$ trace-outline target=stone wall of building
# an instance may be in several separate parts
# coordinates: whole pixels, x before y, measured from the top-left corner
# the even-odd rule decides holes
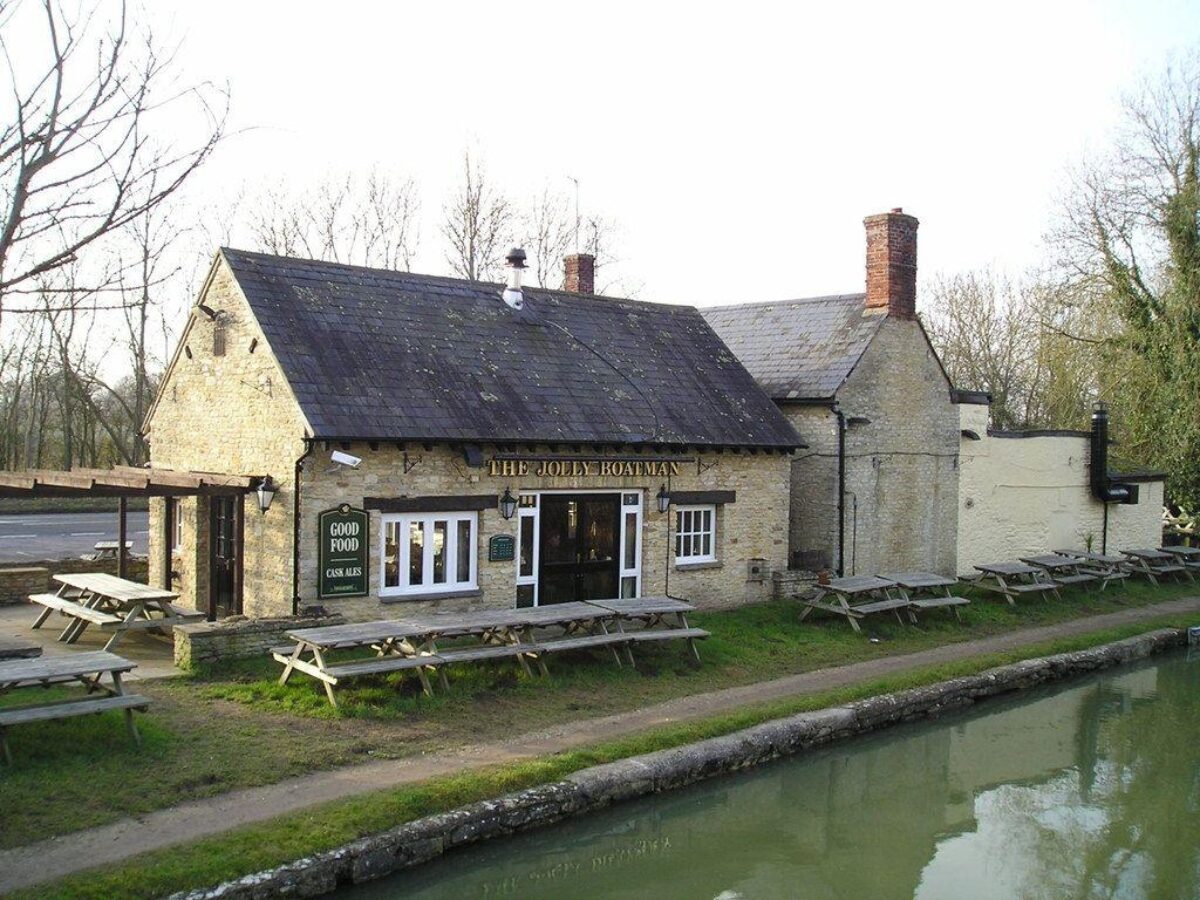
[[[201,293],[201,301],[218,314],[215,320],[196,310],[191,316],[148,423],[151,461],[155,467],[246,475],[270,475],[278,486],[272,507],[263,515],[250,496],[245,502],[244,611],[249,616],[283,615],[292,612],[293,476],[296,460],[303,454],[306,424],[287,383],[228,267],[218,259]],[[208,498],[183,498],[183,544],[172,559],[173,583],[184,602],[205,610],[208,605]],[[163,500],[157,498],[150,506],[150,577],[153,584],[162,585]]]
[[[670,491],[735,491],[737,500],[717,507],[717,562],[690,569],[676,564],[671,546],[674,516],[658,513],[654,497],[664,480],[657,477],[491,477],[487,468],[470,468],[461,452],[444,446],[399,448],[394,445],[355,443],[346,451],[363,458],[360,468],[330,467],[328,449],[318,449],[304,467],[301,482],[301,541],[300,596],[303,603],[319,603],[354,620],[398,616],[417,609],[511,608],[516,602],[516,561],[488,562],[487,545],[493,535],[517,535],[518,519],[504,520],[496,506],[480,511],[477,539],[478,590],[466,595],[423,600],[379,596],[382,547],[381,512],[370,511],[369,555],[371,596],[360,598],[317,598],[318,514],[345,502],[361,508],[365,497],[387,498],[502,494],[507,487],[515,496],[524,491],[572,491],[639,492],[642,498],[641,595],[669,594],[687,599],[705,608],[727,607],[769,599],[772,593],[771,571],[786,568],[790,457],[776,453],[687,453],[695,461],[682,464],[679,474],[669,479]],[[484,447],[484,457],[491,457],[494,448]]]
[[[1089,439],[1087,435],[1033,435],[1018,438],[987,435],[987,406],[962,406],[962,427],[979,435],[981,440],[962,439],[957,571],[961,574],[973,573],[975,563],[1002,561],[1064,549],[1093,547],[1098,552],[1105,544],[1104,505],[1091,495],[1089,480]],[[1107,548],[1111,553],[1124,548],[1155,547],[1161,544],[1163,481],[1140,482],[1138,504],[1108,504]]]
[[[837,568],[838,490],[838,421],[829,405],[803,405],[787,404],[780,408],[807,446],[797,451],[791,464],[789,558],[791,566],[812,571]]]
[[[918,570],[952,574],[956,565],[958,486],[959,419],[949,383],[918,321],[887,317],[837,397],[847,420],[862,417],[870,422],[848,425],[846,443],[845,575]]]

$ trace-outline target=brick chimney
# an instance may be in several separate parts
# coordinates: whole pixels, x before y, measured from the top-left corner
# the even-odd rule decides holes
[[[885,312],[898,318],[915,319],[918,219],[903,213],[902,208],[894,208],[890,212],[867,217],[864,221],[867,242],[866,265],[866,310]]]
[[[566,291],[585,294],[594,294],[595,290],[594,276],[595,272],[595,255],[581,253],[565,256],[565,278],[564,287]]]

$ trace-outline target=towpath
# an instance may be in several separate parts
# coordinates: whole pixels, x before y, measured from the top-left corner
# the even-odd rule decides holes
[[[457,750],[406,759],[377,761],[340,769],[319,772],[267,786],[237,791],[0,852],[0,893],[31,886],[95,866],[118,863],[138,853],[191,842],[244,825],[303,810],[314,805],[492,765],[526,760],[606,741],[667,724],[710,717],[771,701],[792,698],[873,680],[927,666],[943,664],[1175,614],[1200,612],[1200,596],[947,645],[919,652],[824,669],[753,684],[679,698],[624,713],[572,722],[496,742],[468,746]]]

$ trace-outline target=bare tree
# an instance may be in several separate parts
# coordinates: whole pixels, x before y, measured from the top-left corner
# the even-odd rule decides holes
[[[1079,427],[1086,420],[1090,403],[1098,391],[1099,363],[1095,348],[1108,340],[1105,322],[1071,286],[1059,284],[1040,275],[1028,275],[1017,281],[988,270],[935,278],[925,293],[933,300],[925,322],[953,384],[962,388],[988,391],[992,396],[991,422],[999,429]]]
[[[375,170],[362,181],[349,174],[344,179],[326,180],[308,193],[294,194],[278,189],[268,192],[252,213],[249,226],[256,244],[267,252],[352,264],[409,271],[419,242],[419,195],[413,179],[398,180]]]
[[[595,257],[598,293],[605,293],[615,282],[600,283],[600,272],[608,273],[617,259],[613,250],[618,229],[613,221],[602,216],[580,216],[571,198],[564,192],[555,192],[546,187],[520,215],[520,239],[531,260],[531,267],[539,285],[549,288],[562,288],[564,276],[563,258],[570,253],[588,253]]]
[[[574,215],[565,194],[552,192],[549,188],[545,188],[523,213],[520,220],[520,226],[523,236],[520,240],[530,257],[533,273],[539,285],[548,288],[562,288],[564,273],[562,258],[574,248],[576,232]]]
[[[83,10],[67,10],[59,0],[44,0],[38,11],[30,2],[0,0],[0,52],[8,68],[11,93],[0,109],[0,311],[11,309],[14,296],[47,290],[45,277],[77,260],[84,249],[147,213],[177,190],[211,154],[223,135],[228,107],[226,92],[205,86],[179,88],[171,82],[172,54],[161,54],[151,34],[133,36],[124,2],[101,14],[108,4],[92,3]],[[153,138],[160,116],[185,104],[194,107],[200,127],[191,140],[163,141]],[[30,47],[32,32],[40,34],[40,61],[20,72],[11,51],[14,42]]]
[[[497,276],[514,221],[514,211],[508,199],[491,184],[482,163],[474,162],[469,151],[464,153],[463,178],[450,202],[445,206],[441,232],[447,244],[446,259],[455,275],[470,280],[493,279]]]

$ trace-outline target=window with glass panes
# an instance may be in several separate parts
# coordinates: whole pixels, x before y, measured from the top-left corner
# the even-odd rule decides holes
[[[677,563],[688,563],[716,561],[715,525],[716,521],[716,506],[678,506],[675,511],[676,516],[675,553]]]
[[[182,547],[183,523],[182,518],[182,504],[178,498],[169,498],[168,502],[171,525],[171,548],[172,552],[179,552]]]
[[[440,513],[388,515],[382,516],[382,581],[380,592],[382,596],[467,590],[476,588],[476,539],[478,515],[474,512],[454,513]]]

